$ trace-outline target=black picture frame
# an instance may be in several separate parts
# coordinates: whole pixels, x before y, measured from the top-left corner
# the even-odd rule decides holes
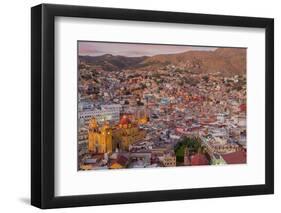
[[[42,209],[51,208],[84,206],[114,204],[148,202],[176,200],[206,198],[216,198],[220,197],[270,194],[274,193],[274,20],[270,18],[264,18],[233,16],[201,14],[156,11],[121,9],[95,7],[42,4],[31,8],[31,204]],[[155,191],[86,195],[61,196],[57,198],[54,194],[55,184],[54,158],[55,108],[54,62],[55,58],[54,29],[55,17],[68,17],[93,18],[119,20],[191,24],[246,27],[255,28],[261,28],[265,29],[266,38],[265,59],[266,111],[265,160],[265,184],[257,185],[235,186],[216,187],[212,188],[184,189]]]

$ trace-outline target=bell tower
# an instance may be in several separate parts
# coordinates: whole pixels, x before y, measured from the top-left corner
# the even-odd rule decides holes
[[[112,130],[107,120],[103,126],[101,130],[101,145],[100,149],[101,153],[112,152]]]
[[[95,118],[92,118],[89,123],[88,138],[88,150],[91,152],[99,152],[99,148],[100,144],[99,145],[100,137],[100,136],[97,122]]]

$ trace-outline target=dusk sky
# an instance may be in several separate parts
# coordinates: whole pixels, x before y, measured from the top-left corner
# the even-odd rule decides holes
[[[207,47],[186,46],[174,45],[160,45],[138,44],[119,43],[101,42],[86,42],[80,41],[78,44],[79,51],[79,55],[84,55],[95,56],[107,54],[127,56],[133,57],[144,56],[151,56],[161,54],[171,54],[184,52],[192,50],[200,50],[207,51],[214,50],[217,48]]]

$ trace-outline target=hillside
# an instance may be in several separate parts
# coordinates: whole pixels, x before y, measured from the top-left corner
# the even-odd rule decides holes
[[[116,56],[109,54],[104,54],[106,55],[96,56],[79,56],[80,61],[97,65],[102,66],[104,70],[110,71],[126,69],[127,68],[136,66],[138,64],[146,59],[148,57],[136,57]]]
[[[101,56],[79,56],[80,60],[85,62],[90,63],[101,66],[105,70],[110,71],[126,69],[131,68],[140,68],[146,70],[153,68],[153,69],[162,68],[165,66],[170,65],[186,70],[191,71],[194,73],[212,73],[219,72],[224,75],[242,74],[246,73],[246,48],[219,48],[214,51],[191,51],[175,54],[167,54],[157,55],[149,57],[145,56],[141,57],[137,57],[115,56],[110,54],[106,54]]]
[[[184,68],[191,71],[200,73],[201,72],[212,73],[216,72],[220,72],[227,75],[230,74],[242,74],[246,72],[246,49],[238,48],[220,48],[214,51],[190,51],[182,53],[176,54],[159,55],[153,56],[148,58],[142,62],[143,65],[152,66],[155,64],[170,64]]]

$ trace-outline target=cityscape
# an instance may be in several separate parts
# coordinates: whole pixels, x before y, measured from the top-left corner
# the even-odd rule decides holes
[[[94,170],[136,168],[145,168],[212,165],[247,164],[247,146],[246,113],[247,109],[246,64],[247,48],[233,48],[175,45],[82,41],[78,41],[78,123],[77,132],[78,170]]]

